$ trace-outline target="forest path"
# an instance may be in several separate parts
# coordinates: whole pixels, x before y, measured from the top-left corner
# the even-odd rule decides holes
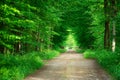
[[[108,74],[101,68],[100,67],[95,60],[89,59],[84,59],[82,54],[78,54],[73,51],[69,51],[69,52],[64,53],[52,60],[48,61],[47,62],[44,67],[27,77],[25,80],[111,80]]]

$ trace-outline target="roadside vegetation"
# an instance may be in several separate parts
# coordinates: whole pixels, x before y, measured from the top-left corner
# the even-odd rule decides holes
[[[60,54],[60,52],[53,50],[47,50],[49,51],[41,52],[33,52],[27,53],[23,55],[15,55],[5,54],[7,55],[0,54],[0,61],[1,59],[0,64],[0,80],[21,80],[28,76],[30,74],[34,72],[38,69],[40,69],[43,65],[44,67],[45,62],[44,64],[44,60],[47,60],[52,59]]]
[[[118,52],[114,53],[110,51],[102,50],[87,50],[83,53],[85,58],[92,59],[96,59],[97,61],[101,66],[102,67],[110,74],[112,75],[113,79],[114,80],[119,80],[120,78],[120,60],[119,53]]]

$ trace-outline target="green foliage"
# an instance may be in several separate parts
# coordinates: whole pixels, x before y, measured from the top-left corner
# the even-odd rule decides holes
[[[86,58],[93,58],[91,59],[96,58],[95,52],[91,50],[87,49],[89,50],[86,50],[83,54],[85,59]]]
[[[65,45],[65,41],[67,37],[68,33],[67,32],[67,27],[60,25],[59,27],[55,27],[55,32],[59,33],[58,34],[53,36],[53,41],[52,39],[53,44],[53,48],[56,48],[54,49],[59,48],[63,48]]]
[[[65,47],[67,50],[71,48],[71,49],[75,49],[76,45],[75,38],[74,40],[73,32],[72,34],[70,29],[69,34],[67,38],[65,43]]]
[[[40,54],[41,58],[45,60],[53,59],[55,57],[59,55],[59,52],[54,50],[45,50],[44,52]]]
[[[90,13],[88,12],[89,10],[88,6],[87,6],[84,5],[86,4],[87,5],[87,1],[86,3],[83,2],[81,1],[73,1],[70,6],[70,11],[68,8],[64,14],[63,19],[64,19],[63,23],[65,27],[70,27],[67,29],[71,29],[76,41],[77,45],[78,46],[84,48],[91,48],[93,43],[94,43],[94,38],[91,33],[89,29],[91,26],[92,18]]]
[[[92,34],[91,34],[94,38],[94,42],[93,46],[96,48],[103,48],[104,44],[104,19],[105,21],[104,16],[104,7],[103,0],[102,0],[98,2],[96,6],[95,2],[96,4],[95,0],[93,3],[94,4],[89,6],[90,11],[89,11],[93,20],[92,19],[91,27],[89,29]]]
[[[25,55],[21,56],[19,55],[13,56],[15,55],[0,55],[0,61],[1,59],[0,66],[0,80],[21,80],[29,74],[35,71],[35,70],[40,68],[43,64],[43,62],[39,55],[40,54],[36,52],[33,52],[29,53]]]
[[[78,53],[83,54],[84,53],[86,49],[75,48],[77,49],[74,50]]]
[[[64,49],[59,48],[59,49],[56,50],[59,51],[61,53],[63,53],[67,51]]]
[[[0,18],[0,35],[1,33],[0,40],[1,50],[0,50],[2,53],[5,52],[10,51],[10,53],[17,53],[21,51],[21,50],[27,52],[31,50],[32,51],[33,49],[33,51],[37,49],[39,51],[43,51],[47,46],[47,48],[51,48],[55,46],[60,47],[63,45],[63,41],[65,40],[66,32],[66,27],[64,30],[60,23],[62,14],[60,11],[59,7],[58,9],[59,4],[57,2],[53,1],[44,1],[40,0],[34,1],[27,0],[29,1],[19,1],[21,0],[14,1],[10,0],[6,0],[0,4],[0,14],[2,14],[2,16]],[[60,41],[57,41],[59,37]],[[57,42],[58,44],[58,45],[56,44]],[[64,33],[64,37],[63,35]],[[58,12],[60,13],[57,13]],[[20,46],[22,47],[19,47]]]
[[[13,55],[7,54],[5,55],[1,54],[0,57],[1,62],[0,63],[0,80],[21,80],[27,76],[32,73],[36,70],[43,66],[44,62],[42,61],[45,60],[51,59],[59,55],[59,52],[54,50],[47,50],[44,52],[39,53],[41,52],[34,52],[28,53],[24,55],[20,56],[22,55]]]
[[[55,50],[59,52],[59,53],[63,53],[67,51],[66,50],[63,46],[63,48],[56,48]]]
[[[35,70],[39,68],[43,65],[43,63],[42,59],[51,59],[59,55],[59,51],[64,52],[64,50],[59,48],[63,47],[64,41],[66,38],[67,32],[67,28],[61,25],[60,22],[62,21],[61,16],[62,16],[62,12],[60,12],[60,7],[59,1],[55,1],[53,0],[49,1],[39,0],[34,1],[28,0],[21,1],[21,0],[4,0],[0,1],[0,14],[3,16],[0,16],[0,61],[0,80],[20,80],[24,78],[26,76],[31,73]],[[60,49],[57,51],[51,49],[55,49],[58,48]],[[33,52],[34,51],[39,51],[37,52]],[[28,52],[32,52],[32,53],[28,53]]]
[[[120,74],[119,76],[120,72],[120,67],[119,63],[120,65],[119,60],[120,60],[118,55],[115,53],[110,52],[103,50],[101,51],[97,51],[96,54],[97,54],[96,57],[99,63],[112,75],[113,75],[114,78],[115,76],[115,80],[119,80],[120,78]]]
[[[120,61],[119,63],[120,58],[118,54],[116,53],[112,53],[111,51],[101,50],[95,50],[97,51],[91,50],[86,50],[84,53],[84,57],[87,58],[95,58],[103,68],[107,70],[113,77],[115,80],[119,80],[120,78],[120,74],[119,76],[120,72]]]

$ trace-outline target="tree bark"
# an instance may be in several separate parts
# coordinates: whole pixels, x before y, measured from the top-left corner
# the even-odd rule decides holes
[[[116,28],[115,30],[116,26],[116,23],[115,18],[117,14],[117,5],[116,7],[117,1],[115,0],[111,0],[111,8],[112,12],[111,10],[112,14],[111,12],[112,20],[112,51],[115,52],[116,44]]]
[[[104,0],[104,9],[105,21],[105,25],[104,38],[104,48],[106,49],[110,49],[110,15],[109,17],[110,13],[109,15],[109,9],[108,11],[109,7],[109,0]]]
[[[2,53],[4,53],[4,48],[1,44],[0,47],[0,53],[4,54]]]
[[[104,39],[104,47],[105,49],[109,49],[110,45],[110,22],[106,20],[105,22],[105,26]]]
[[[113,35],[112,42],[112,51],[115,52],[116,44],[116,37],[115,39],[116,35],[116,31],[115,27],[116,29],[115,25],[115,21],[113,19],[112,28],[113,26],[112,35]]]

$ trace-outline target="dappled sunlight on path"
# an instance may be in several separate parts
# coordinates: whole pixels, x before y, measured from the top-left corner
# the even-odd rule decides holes
[[[109,78],[108,74],[106,74],[104,70],[102,70],[96,62],[95,60],[89,59],[84,59],[82,54],[78,54],[73,51],[69,51],[65,53],[60,55],[60,56],[55,58],[55,59],[48,61],[44,67],[37,71],[33,74],[32,74],[25,79],[26,80],[110,80],[110,76]]]

